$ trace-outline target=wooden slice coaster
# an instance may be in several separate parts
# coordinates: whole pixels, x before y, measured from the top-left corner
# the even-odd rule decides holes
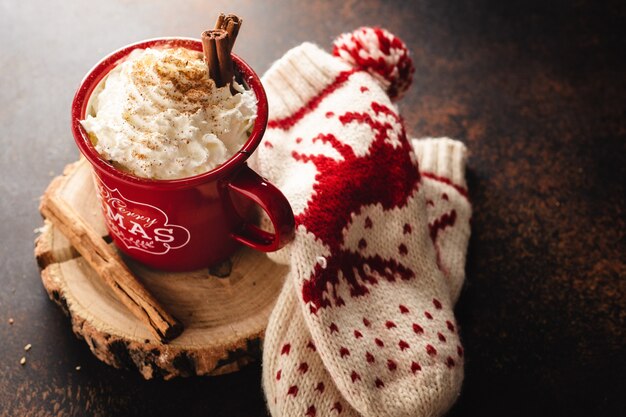
[[[142,322],[136,319],[97,276],[95,272],[57,229],[46,220],[41,235],[36,239],[35,254],[41,270],[42,281],[51,299],[61,306],[71,319],[74,333],[86,341],[94,355],[104,362],[118,368],[136,369],[147,379],[158,377],[169,379],[176,376],[203,375],[215,375],[236,371],[242,366],[259,357],[261,340],[271,311],[281,287],[288,268],[271,261],[263,254],[244,247],[227,262],[207,270],[179,273],[156,271],[124,258],[130,268],[148,289],[185,327],[183,334],[168,344],[159,342]],[[46,193],[55,193],[75,208],[104,239],[108,238],[93,184],[90,167],[84,159],[66,167],[63,175],[53,180]]]

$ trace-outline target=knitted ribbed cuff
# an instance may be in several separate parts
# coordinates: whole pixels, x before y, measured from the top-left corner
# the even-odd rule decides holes
[[[418,158],[420,172],[428,173],[447,178],[455,184],[462,187],[466,187],[465,175],[466,157],[467,151],[465,146],[462,142],[443,137],[445,138],[435,138],[413,139],[412,142]]]
[[[287,52],[283,57],[274,63],[262,78],[268,97],[271,118],[276,119],[290,116],[299,110],[322,90],[334,81],[338,74],[351,69],[349,65],[327,53],[312,43],[304,43]]]

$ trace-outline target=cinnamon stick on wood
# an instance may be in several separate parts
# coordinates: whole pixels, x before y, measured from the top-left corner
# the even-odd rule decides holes
[[[73,208],[58,196],[45,193],[40,206],[40,212],[56,226],[97,273],[100,278],[108,285],[120,301],[164,343],[168,342],[181,334],[183,330],[183,325],[167,312],[136,278],[115,252],[85,221]]]

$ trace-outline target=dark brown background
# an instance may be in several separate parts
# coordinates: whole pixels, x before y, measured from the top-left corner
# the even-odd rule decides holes
[[[170,381],[143,381],[135,373],[118,371],[99,363],[71,332],[68,320],[45,296],[32,255],[33,229],[40,225],[36,201],[50,179],[78,156],[69,132],[69,104],[81,76],[103,55],[129,42],[162,35],[196,36],[222,11],[235,11],[246,19],[236,50],[261,73],[288,48],[308,39],[327,47],[335,35],[362,25],[383,25],[402,37],[414,53],[417,68],[415,84],[401,105],[409,130],[418,136],[450,136],[463,140],[471,151],[469,186],[475,210],[466,285],[457,310],[467,354],[464,392],[452,412],[452,416],[625,415],[626,295],[625,193],[626,175],[626,39],[621,30],[626,24],[626,8],[618,2],[454,1],[411,2],[407,1],[175,1],[121,0],[102,2],[0,0],[0,411],[0,416],[137,416],[160,415],[201,416],[265,416],[258,364],[237,374],[216,378],[193,378]],[[33,343],[24,368],[18,363],[26,343]]]

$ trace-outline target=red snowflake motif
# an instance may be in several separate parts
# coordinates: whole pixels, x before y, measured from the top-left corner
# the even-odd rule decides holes
[[[357,156],[352,148],[331,134],[320,134],[312,140],[330,144],[341,156],[339,160],[323,155],[306,155],[293,151],[292,156],[299,161],[313,163],[317,169],[316,182],[306,210],[296,217],[296,223],[304,226],[331,250],[325,268],[318,264],[310,278],[304,280],[302,291],[304,303],[312,303],[315,309],[341,305],[337,291],[341,278],[347,282],[351,297],[360,297],[369,294],[368,287],[376,285],[381,278],[392,282],[399,278],[405,280],[414,279],[414,272],[396,259],[385,259],[377,254],[364,256],[355,248],[350,250],[344,246],[343,229],[350,225],[353,215],[358,215],[363,207],[379,203],[385,210],[405,207],[410,197],[417,190],[420,178],[417,166],[411,156],[411,148],[399,116],[387,106],[373,101],[370,112],[357,113],[349,112],[339,116],[339,121],[345,125],[355,123],[370,127],[375,136],[366,155]],[[381,176],[381,166],[393,171]]]

